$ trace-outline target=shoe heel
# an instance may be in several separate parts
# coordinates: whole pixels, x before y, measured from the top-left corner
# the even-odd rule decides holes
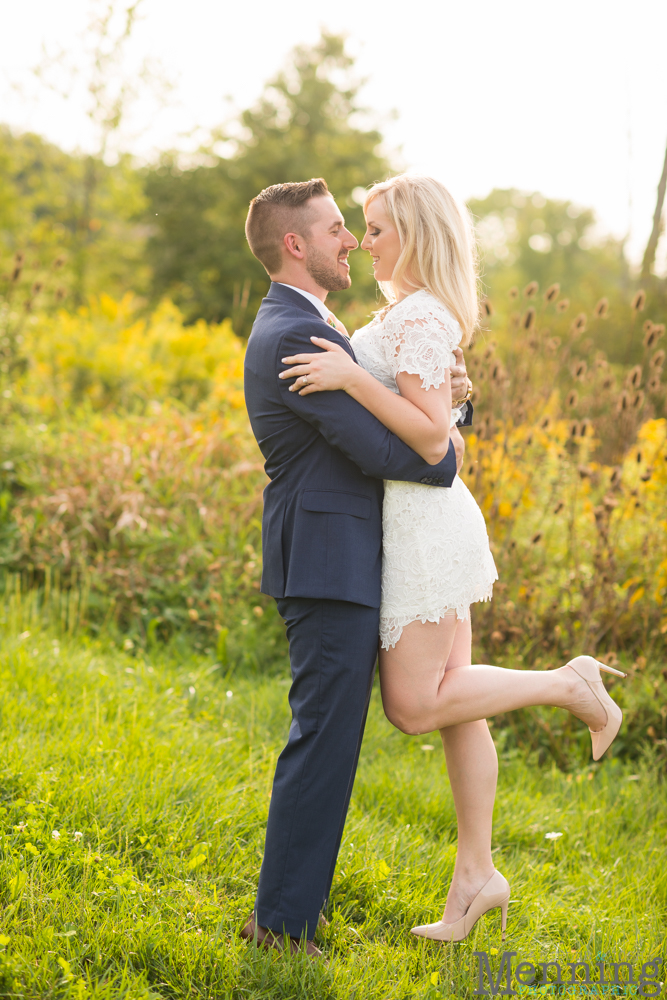
[[[598,663],[598,667],[602,670],[620,677],[626,678],[627,674],[619,670],[604,664],[599,661],[595,661]]]
[[[509,896],[500,904],[501,910],[501,940],[504,941],[506,936],[506,930],[508,911],[509,900]]]

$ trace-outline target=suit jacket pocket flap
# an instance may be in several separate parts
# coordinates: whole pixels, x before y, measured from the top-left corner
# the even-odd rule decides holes
[[[371,511],[371,498],[362,495],[338,491],[326,491],[306,490],[303,495],[302,502],[302,507],[310,511],[352,515],[359,518],[369,519]]]

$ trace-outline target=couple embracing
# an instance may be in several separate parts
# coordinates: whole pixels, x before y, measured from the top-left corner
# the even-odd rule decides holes
[[[312,939],[327,903],[356,770],[376,663],[386,717],[405,734],[440,732],[458,821],[457,858],[441,921],[413,928],[413,934],[441,941],[462,941],[482,914],[500,907],[504,934],[511,886],[492,863],[492,819],[497,777],[497,757],[486,718],[520,708],[544,704],[568,710],[590,727],[596,760],[619,732],[622,714],[601,683],[599,662],[586,655],[550,672],[471,665],[470,604],[490,598],[496,571],[481,510],[457,474],[464,450],[458,426],[470,424],[469,384],[459,347],[468,343],[479,318],[473,232],[468,214],[435,178],[403,175],[373,186],[363,206],[367,229],[362,241],[388,305],[351,338],[325,305],[327,293],[350,287],[348,256],[358,246],[323,179],[269,186],[252,201],[245,228],[249,245],[272,279],[249,338],[245,366],[245,401],[270,481],[264,493],[262,591],[274,597],[287,629],[292,679],[289,697],[292,717],[288,740],[277,762],[255,910],[240,933],[260,944],[320,955]]]

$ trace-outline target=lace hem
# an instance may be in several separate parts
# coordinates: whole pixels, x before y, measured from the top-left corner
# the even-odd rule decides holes
[[[401,637],[403,629],[413,621],[430,622],[436,623],[447,616],[456,614],[458,620],[467,620],[470,615],[470,607],[471,603],[486,602],[492,600],[493,582],[483,587],[476,587],[473,593],[455,607],[448,606],[421,614],[410,614],[386,617],[380,616],[380,640],[381,648],[386,649],[393,648]]]

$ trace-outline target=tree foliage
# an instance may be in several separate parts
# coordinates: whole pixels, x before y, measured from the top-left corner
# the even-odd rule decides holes
[[[77,305],[95,291],[118,292],[129,287],[139,291],[146,285],[146,269],[142,259],[145,237],[141,219],[146,210],[141,177],[127,156],[111,167],[97,158],[69,154],[35,134],[16,135],[6,127],[0,127],[0,272],[5,287],[14,271],[14,260],[17,253],[24,257],[21,279],[25,286],[24,298],[35,285],[43,287],[36,305],[46,305],[53,294],[60,301],[70,296]],[[57,259],[64,260],[56,283],[48,279],[49,270]],[[95,175],[96,194],[94,208],[88,196],[91,172]],[[0,294],[7,297],[8,289],[0,286]]]
[[[197,166],[183,169],[176,153],[163,157],[159,165],[147,172],[146,189],[155,231],[148,244],[148,258],[153,270],[153,295],[171,295],[191,320],[200,317],[216,320],[231,315],[236,331],[248,333],[251,319],[268,287],[267,274],[249,252],[243,231],[249,200],[270,184],[324,176],[346,217],[347,223],[359,237],[363,231],[363,216],[354,192],[391,173],[391,165],[381,148],[382,137],[377,128],[370,127],[358,102],[360,82],[353,76],[353,60],[345,51],[344,39],[324,32],[317,45],[296,47],[286,69],[268,83],[259,101],[216,135]],[[353,256],[353,290],[332,300],[334,307],[347,307],[348,316],[354,312],[354,301],[375,299],[375,287],[367,260],[361,253]]]
[[[560,298],[570,301],[569,315],[573,316],[603,299],[607,299],[606,320],[594,338],[596,345],[605,350],[610,360],[626,362],[641,348],[641,337],[637,336],[629,303],[636,287],[623,251],[623,241],[600,233],[594,212],[569,201],[548,199],[538,192],[527,193],[512,189],[494,189],[485,199],[473,199],[468,203],[475,220],[482,258],[482,283],[495,308],[508,313],[519,306],[517,299],[531,282],[537,282],[541,293],[557,283],[560,287]]]

